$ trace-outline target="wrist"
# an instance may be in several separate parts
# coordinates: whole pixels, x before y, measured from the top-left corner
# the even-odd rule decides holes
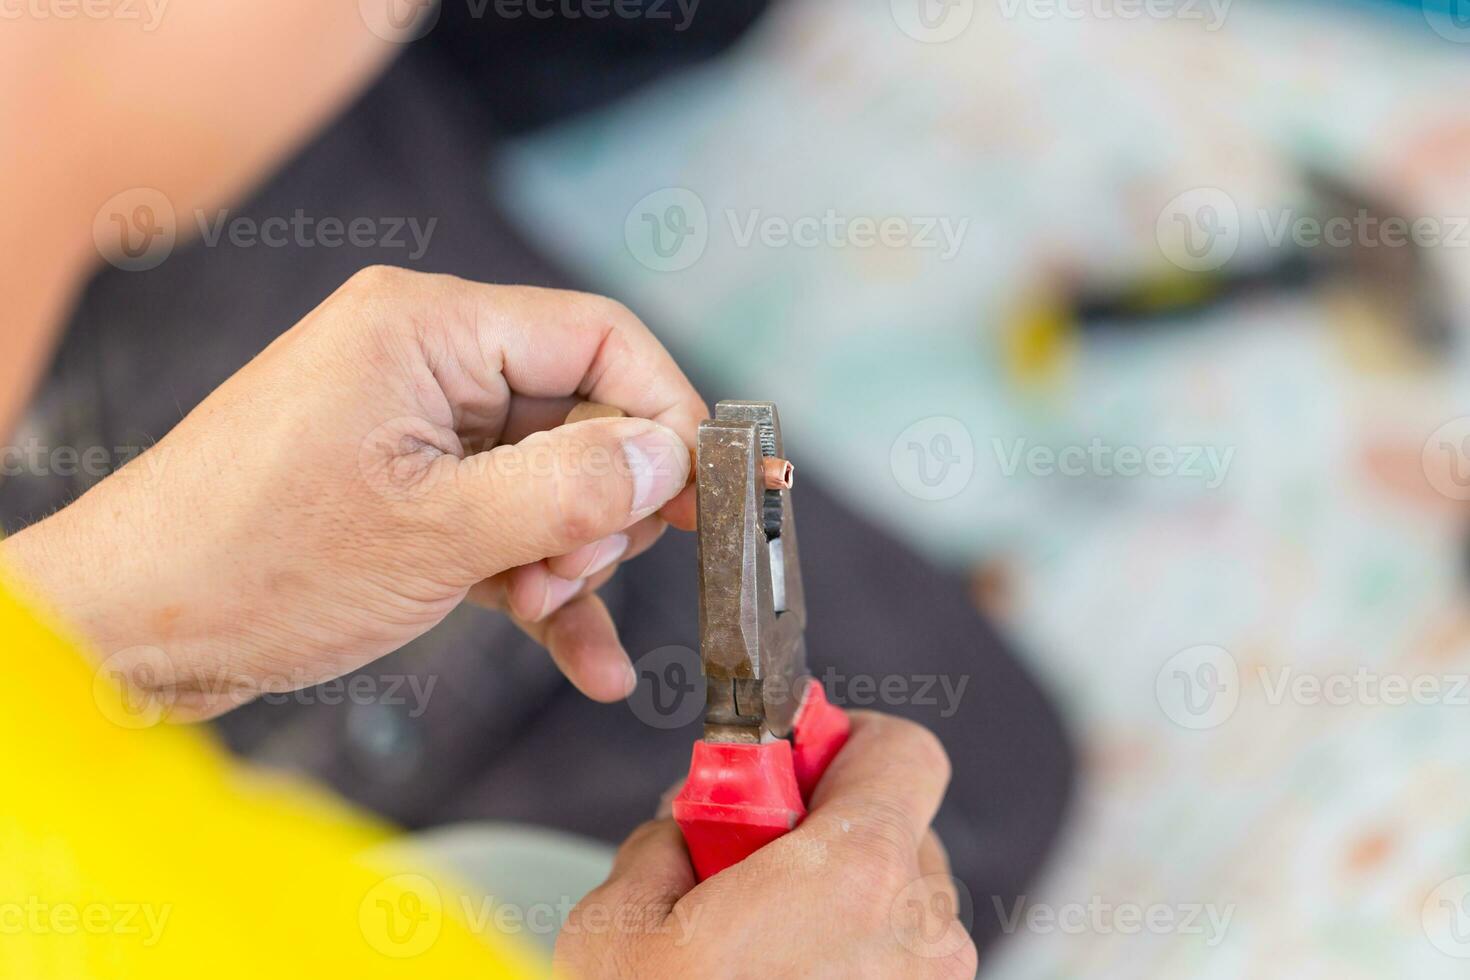
[[[63,510],[0,541],[0,567],[22,599],[54,616],[96,649],[106,649],[109,642],[104,624],[117,618],[102,608],[107,588],[89,567],[88,551],[72,540],[67,512]]]

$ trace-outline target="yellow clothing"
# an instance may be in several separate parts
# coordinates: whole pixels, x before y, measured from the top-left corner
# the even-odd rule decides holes
[[[111,679],[77,652],[76,646],[0,586],[0,905],[0,977],[33,980],[97,978],[250,978],[254,980],[399,977],[466,978],[526,977],[538,972],[529,956],[499,936],[479,937],[466,926],[452,892],[419,875],[373,869],[361,855],[392,833],[322,794],[237,766],[202,728],[160,724],[148,705],[125,701]]]

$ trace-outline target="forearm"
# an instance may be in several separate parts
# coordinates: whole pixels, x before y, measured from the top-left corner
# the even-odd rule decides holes
[[[345,104],[400,49],[367,30],[356,0],[253,0],[249,2],[175,0],[142,10],[138,20],[22,17],[5,20],[0,35],[0,143],[7,144],[6,180],[0,182],[0,295],[6,296],[5,328],[25,338],[26,355],[49,348],[81,284],[101,257],[93,229],[104,203],[133,188],[152,188],[169,200],[181,239],[198,225],[191,216],[242,195]],[[0,360],[0,391],[29,391],[45,358],[17,356]],[[12,431],[20,409],[0,407],[0,439]]]

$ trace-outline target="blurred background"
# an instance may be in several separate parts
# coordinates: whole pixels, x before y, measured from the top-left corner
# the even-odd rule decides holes
[[[1470,496],[1470,400],[1464,338],[1470,290],[1470,10],[1461,0],[1419,3],[1234,0],[644,0],[503,4],[442,0],[375,87],[231,215],[366,219],[425,232],[329,246],[300,236],[280,247],[195,240],[149,270],[108,269],[91,284],[20,444],[142,448],[357,268],[379,261],[487,280],[577,286],[618,297],[650,323],[708,396],[774,399],[801,479],[797,495],[813,660],[837,703],[906,713],[941,732],[957,767],[939,827],[962,879],[986,977],[1462,977],[1470,960],[1470,655],[1466,506]],[[693,541],[673,536],[608,588],[641,684],[629,706],[591,706],[566,687],[543,655],[498,618],[469,611],[367,672],[383,681],[372,699],[318,691],[247,706],[217,723],[240,754],[315,776],[412,828],[491,818],[525,821],[618,840],[685,768],[702,692],[660,699],[698,670]],[[0,483],[0,519],[12,529],[45,514],[106,473],[50,461]]]

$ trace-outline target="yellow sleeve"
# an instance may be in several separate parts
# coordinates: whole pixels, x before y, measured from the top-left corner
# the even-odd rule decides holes
[[[235,765],[203,728],[141,723],[117,690],[70,642],[0,586],[0,977],[47,978],[267,978],[526,977],[540,973],[530,956],[501,937],[482,937],[467,928],[447,889],[421,874],[374,870],[362,855],[392,833],[330,798]]]

